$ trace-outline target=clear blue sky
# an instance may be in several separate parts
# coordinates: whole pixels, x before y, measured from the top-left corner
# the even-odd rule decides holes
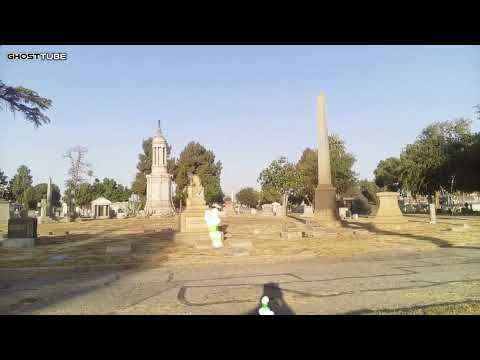
[[[462,117],[474,119],[474,105],[480,104],[480,46],[247,46],[0,46],[0,77],[6,84],[30,88],[53,100],[53,106],[49,113],[52,123],[35,130],[19,113],[14,118],[8,110],[0,111],[0,167],[10,178],[23,163],[31,168],[35,183],[45,182],[49,175],[62,189],[68,166],[62,155],[69,146],[83,145],[89,148],[88,157],[97,178],[110,177],[130,187],[136,171],[136,165],[142,139],[152,135],[160,118],[175,157],[192,140],[197,141],[213,151],[223,164],[222,186],[226,195],[245,186],[257,186],[258,173],[274,159],[283,155],[296,162],[305,147],[316,147],[316,96],[322,92],[326,94],[329,131],[340,135],[357,159],[355,169],[362,178],[373,178],[372,173],[379,161],[389,156],[398,156],[403,147],[414,140],[424,126],[432,122]],[[7,61],[6,52],[28,50],[66,51],[69,55],[67,62],[25,61]],[[479,130],[479,121],[475,120],[474,129]]]

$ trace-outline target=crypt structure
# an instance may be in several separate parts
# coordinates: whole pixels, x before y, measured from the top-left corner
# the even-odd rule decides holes
[[[168,158],[167,149],[167,142],[161,130],[160,122],[159,120],[158,128],[152,142],[152,163],[151,174],[146,175],[147,182],[145,214],[149,216],[165,216],[172,215],[175,213],[172,201],[171,187],[172,183],[172,176],[167,171],[167,162]]]

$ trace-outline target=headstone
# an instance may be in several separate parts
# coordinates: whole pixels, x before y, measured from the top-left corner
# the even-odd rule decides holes
[[[0,199],[0,224],[8,224],[8,220],[10,219],[10,202],[2,199]]]
[[[272,207],[273,215],[276,216],[281,216],[282,214],[282,207],[280,203],[276,202],[274,202],[273,204],[272,202]]]
[[[40,203],[40,215],[38,218],[38,222],[39,224],[46,223],[50,223],[54,222],[52,218],[48,215],[48,203],[47,199],[42,199]]]
[[[434,204],[429,204],[430,216],[430,224],[436,224],[436,205]]]
[[[129,244],[109,244],[106,249],[106,255],[114,256],[130,254],[132,249],[132,245],[128,243]]]
[[[313,207],[311,206],[304,205],[303,210],[303,216],[308,217],[313,217],[314,214]]]
[[[2,240],[2,246],[8,248],[31,247],[35,246],[35,240],[37,237],[37,219],[35,218],[23,217],[25,218],[10,218],[8,222],[8,232],[7,239]]]
[[[346,207],[340,207],[339,210],[339,215],[342,220],[345,220],[347,218],[347,214],[348,208]]]
[[[262,215],[265,216],[273,216],[273,208],[272,204],[263,204],[262,207]]]
[[[251,210],[251,215],[256,215],[257,214],[257,210],[253,208]]]

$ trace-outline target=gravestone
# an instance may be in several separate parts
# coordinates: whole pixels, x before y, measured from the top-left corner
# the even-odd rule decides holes
[[[265,216],[273,216],[273,208],[272,204],[263,204],[262,207],[262,215]]]
[[[282,205],[280,203],[274,202],[273,204],[272,202],[272,207],[273,215],[276,216],[282,216],[283,212]]]
[[[313,217],[314,215],[313,207],[311,206],[304,205],[303,210],[303,216],[308,217]]]
[[[0,199],[0,224],[8,224],[8,220],[10,219],[10,202],[6,200]]]
[[[2,246],[8,248],[31,247],[35,246],[35,240],[37,237],[37,219],[35,218],[23,217],[25,218],[10,218],[8,222],[8,232],[7,239],[3,240]]]
[[[123,244],[111,244],[107,245],[106,250],[106,255],[109,256],[118,256],[130,254],[132,250],[132,244],[130,243],[125,243]]]
[[[347,217],[348,208],[346,207],[340,207],[339,209],[339,213],[340,219],[345,220]]]
[[[436,209],[435,204],[429,204],[430,216],[430,224],[436,224]]]

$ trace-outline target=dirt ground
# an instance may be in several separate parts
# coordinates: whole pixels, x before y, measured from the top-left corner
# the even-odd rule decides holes
[[[480,248],[480,217],[439,217],[435,225],[429,224],[427,215],[411,215],[406,217],[409,224],[399,230],[376,230],[368,227],[369,219],[365,218],[355,221],[345,222],[343,227],[328,236],[308,237],[308,231],[305,237],[295,240],[282,239],[279,235],[284,222],[303,231],[306,227],[297,220],[290,218],[285,219],[256,216],[235,216],[222,219],[226,229],[225,250],[201,251],[173,242],[173,233],[177,228],[178,218],[158,219],[120,219],[96,220],[68,223],[40,224],[38,228],[38,245],[30,249],[10,249],[0,248],[0,268],[125,264],[135,264],[149,267],[168,266],[172,267],[222,263],[272,263],[293,259],[319,257],[347,258],[359,254],[390,250],[425,251],[441,247]],[[249,256],[235,256],[228,250],[230,237],[251,239],[254,247]],[[107,245],[126,243],[133,245],[130,254],[111,256],[106,254]],[[0,235],[7,233],[4,225],[0,230]]]

